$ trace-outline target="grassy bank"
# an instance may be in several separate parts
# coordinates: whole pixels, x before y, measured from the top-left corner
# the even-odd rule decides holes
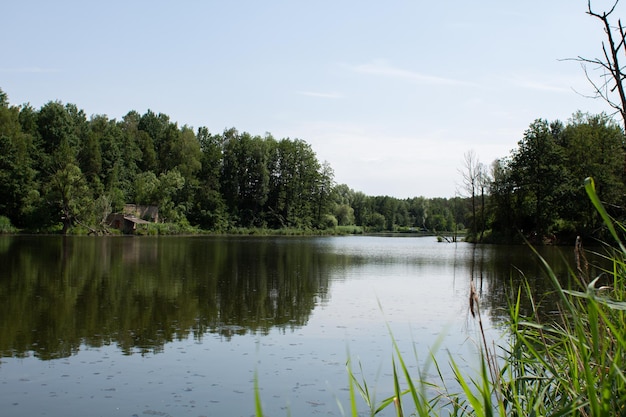
[[[512,293],[508,324],[509,336],[503,345],[495,346],[486,337],[482,325],[479,299],[472,284],[467,305],[481,330],[480,366],[476,374],[463,374],[452,356],[446,364],[431,359],[416,369],[436,369],[440,379],[433,382],[422,379],[426,372],[411,374],[404,356],[390,333],[394,348],[392,355],[393,395],[376,403],[366,381],[359,379],[348,360],[350,403],[341,405],[346,411],[341,414],[355,417],[364,415],[429,416],[617,416],[626,415],[626,248],[621,239],[626,228],[610,219],[595,192],[593,180],[587,179],[585,186],[588,194],[614,240],[612,244],[605,246],[604,256],[610,266],[596,276],[590,275],[585,253],[580,244],[576,245],[576,265],[570,269],[568,287],[564,287],[549,265],[542,259],[546,279],[550,280],[559,300],[548,317],[539,314],[539,303],[534,300],[528,286],[522,285]],[[255,412],[258,417],[264,416],[257,381],[255,381]],[[524,317],[521,308],[523,298],[528,298],[533,306],[532,313]],[[443,369],[451,369],[452,380],[442,375],[451,375]]]

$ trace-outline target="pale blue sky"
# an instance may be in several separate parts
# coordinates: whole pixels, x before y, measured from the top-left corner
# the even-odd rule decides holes
[[[566,120],[577,110],[592,112],[611,111],[606,104],[576,94],[592,92],[578,63],[561,60],[578,56],[599,57],[603,33],[599,21],[586,15],[587,0],[365,1],[346,0],[290,1],[34,1],[5,2],[1,8],[0,85],[13,105],[29,102],[37,108],[53,99],[75,104],[89,115],[104,114],[120,120],[129,110],[163,112],[180,125],[206,126],[215,134],[231,127],[250,133],[302,139],[311,144],[320,161],[328,161],[335,171],[335,180],[370,195],[453,197],[458,190],[464,153],[472,149],[484,164],[509,154],[533,119]],[[612,5],[613,0],[593,0],[598,10]],[[626,19],[626,6],[621,5],[615,15]]]

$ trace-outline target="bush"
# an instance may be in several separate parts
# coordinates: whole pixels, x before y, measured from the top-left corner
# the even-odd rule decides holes
[[[10,220],[8,217],[4,216],[0,216],[0,234],[4,234],[15,233],[17,232],[17,229],[12,225]]]

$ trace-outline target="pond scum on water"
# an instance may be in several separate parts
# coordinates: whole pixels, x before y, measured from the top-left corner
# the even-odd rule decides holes
[[[415,375],[411,374],[390,329],[394,351],[392,359],[393,396],[375,403],[365,380],[359,381],[349,360],[347,364],[350,400],[347,411],[339,404],[342,415],[374,415],[391,411],[398,417],[409,416],[577,416],[612,417],[626,414],[626,247],[620,238],[626,231],[626,226],[616,223],[610,218],[596,194],[593,179],[589,178],[584,181],[588,195],[614,240],[614,244],[605,246],[606,254],[601,255],[611,265],[595,277],[589,276],[586,258],[578,241],[576,247],[576,270],[570,269],[571,289],[562,286],[548,263],[536,252],[559,298],[555,316],[547,320],[538,314],[540,304],[533,300],[527,283],[514,290],[509,310],[508,328],[510,336],[505,345],[496,347],[489,344],[482,326],[478,298],[471,284],[468,306],[482,331],[480,371],[474,377],[463,374],[452,356],[449,361],[454,381],[445,380],[441,364],[432,356]],[[255,412],[257,417],[264,417],[258,377],[254,376]],[[420,377],[433,365],[439,377],[439,383],[429,382]],[[522,316],[520,306],[523,297],[529,298],[533,307],[531,316]]]

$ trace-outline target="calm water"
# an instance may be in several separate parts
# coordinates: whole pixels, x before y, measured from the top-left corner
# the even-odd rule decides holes
[[[547,293],[548,286],[532,253],[526,247],[500,247],[439,243],[432,237],[350,237],[296,238],[176,237],[159,238],[23,237],[0,237],[0,414],[14,416],[245,416],[254,415],[254,379],[257,374],[265,413],[270,416],[341,415],[338,402],[348,409],[346,360],[351,358],[355,370],[362,366],[365,379],[380,401],[392,393],[390,327],[414,373],[427,362],[429,350],[440,340],[444,340],[436,355],[445,364],[450,353],[471,373],[476,359],[477,326],[467,311],[470,280],[473,276],[481,295],[481,307],[490,337],[499,338],[510,281],[520,275],[513,266],[524,270],[537,294]],[[544,256],[558,263],[565,249],[547,248]]]

